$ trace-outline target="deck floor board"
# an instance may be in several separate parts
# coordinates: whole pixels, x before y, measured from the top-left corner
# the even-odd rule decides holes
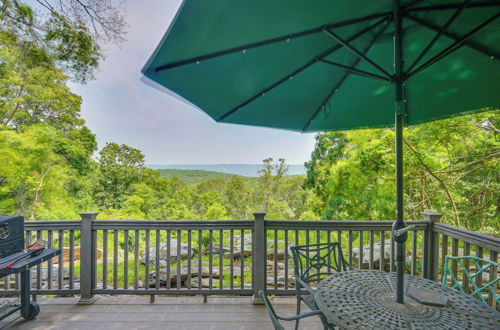
[[[128,329],[202,329],[227,330],[238,329],[245,330],[256,329],[261,330],[274,329],[264,307],[260,305],[252,305],[250,297],[209,297],[207,303],[203,303],[203,297],[157,297],[154,303],[149,303],[149,297],[141,296],[102,296],[92,305],[77,305],[78,298],[38,298],[42,310],[35,320],[25,322],[17,313],[0,322],[0,328],[15,329],[119,329],[123,330]],[[295,298],[275,298],[272,302],[278,314],[288,316],[295,314]],[[301,329],[322,329],[321,323],[317,317],[301,320]],[[294,322],[284,322],[285,329],[294,329]],[[303,312],[308,311],[308,307],[303,306]]]

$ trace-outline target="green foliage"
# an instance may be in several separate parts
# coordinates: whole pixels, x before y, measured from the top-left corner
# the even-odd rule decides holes
[[[126,198],[132,191],[132,186],[141,181],[141,171],[144,165],[144,156],[140,150],[124,145],[119,145],[115,143],[107,143],[105,147],[100,151],[99,166],[99,178],[96,184],[94,195],[98,204],[105,209],[115,208],[119,208]]]
[[[500,229],[498,195],[500,188],[498,170],[499,147],[497,126],[500,120],[500,111],[495,111],[444,120],[405,128],[404,175],[405,209],[407,219],[420,219],[420,213],[426,209],[435,209],[445,214],[444,220],[460,227],[476,230],[488,227]],[[394,218],[395,190],[394,147],[394,131],[390,129],[357,131],[328,133],[320,134],[316,139],[316,144],[310,162],[306,163],[308,173],[304,186],[311,189],[321,202],[313,204],[313,210],[319,210],[324,219],[369,219],[378,220]]]
[[[234,175],[230,174],[210,171],[198,170],[188,170],[166,169],[159,169],[160,177],[171,178],[176,177],[186,184],[191,185],[203,183],[209,180],[219,180],[226,181],[230,179]]]
[[[74,1],[36,0],[28,4],[15,0],[0,0],[0,25],[3,31],[13,35],[18,40],[22,40],[24,44],[31,45],[42,50],[50,63],[57,63],[76,80],[85,82],[93,77],[93,73],[97,69],[99,60],[103,58],[102,43],[112,42],[119,43],[124,40],[123,37],[126,25],[121,7],[113,4],[111,0],[90,0]],[[36,11],[31,5],[36,6]]]
[[[67,78],[59,69],[55,68],[48,54],[42,49],[33,44],[21,41],[11,33],[0,30],[0,65],[2,74],[0,76],[0,124],[19,130],[23,127],[43,122],[64,131],[68,131],[77,126],[83,125],[84,121],[79,117],[81,98],[70,91],[66,84]]]

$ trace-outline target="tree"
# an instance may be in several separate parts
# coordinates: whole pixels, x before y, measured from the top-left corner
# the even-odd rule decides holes
[[[445,214],[443,221],[472,230],[491,228],[490,233],[499,232],[498,218],[500,213],[499,199],[500,183],[498,173],[498,160],[500,156],[498,140],[498,127],[500,111],[494,111],[443,120],[410,127],[405,129],[404,177],[405,219],[418,219],[423,210],[433,208]],[[308,168],[308,177],[306,186],[313,190],[322,202],[322,219],[391,219],[395,217],[394,131],[390,129],[378,129],[375,130],[352,131],[345,133],[327,133],[323,135],[345,134],[342,143],[341,152],[334,151],[335,157],[330,157],[324,152],[330,141],[330,137],[319,137]]]
[[[277,196],[280,186],[283,182],[283,178],[288,170],[288,167],[285,162],[285,159],[280,158],[277,163],[273,164],[273,158],[268,158],[263,160],[263,168],[258,171],[259,175],[258,186],[259,190],[256,198],[258,203],[261,204],[262,210],[267,211],[269,205],[269,201],[273,199],[280,199]]]
[[[21,134],[11,130],[0,130],[0,150],[2,155],[0,162],[0,214],[21,214],[31,220],[40,219],[43,215],[45,219],[77,217],[77,212],[75,212],[77,202],[74,197],[79,189],[71,186],[77,175],[77,171],[69,165],[64,156],[55,152],[60,141],[65,139],[61,132],[47,125],[40,124],[26,128]]]
[[[144,165],[144,156],[140,150],[130,147],[124,144],[120,145],[116,143],[107,143],[105,147],[100,151],[99,166],[99,178],[95,190],[94,195],[98,204],[106,209],[112,208],[116,209],[120,208],[124,200],[132,191],[133,185],[140,182],[142,172]]]
[[[345,150],[347,143],[347,137],[345,133],[341,132],[329,132],[327,133],[319,134],[315,136],[316,141],[314,149],[311,155],[311,160],[304,164],[307,170],[306,178],[304,182],[304,187],[307,189],[312,187],[318,196],[323,199],[327,198],[326,183],[328,182],[330,167],[336,162],[346,157]]]
[[[0,11],[0,23],[3,29],[7,30],[16,35],[19,40],[25,41],[45,50],[48,55],[77,80],[85,81],[93,77],[94,72],[103,56],[103,45],[110,42],[121,43],[125,32],[126,24],[123,11],[120,5],[114,5],[111,0],[68,0],[64,1],[52,0],[35,0],[33,6],[16,0],[1,0]]]
[[[246,219],[248,215],[249,210],[250,196],[250,192],[248,188],[245,183],[240,176],[233,175],[226,185],[224,194],[225,196],[226,204],[228,208],[230,216],[237,219]]]
[[[226,208],[222,205],[218,203],[213,203],[215,204],[210,205],[204,215],[204,219],[209,220],[223,220],[227,219],[227,212]]]
[[[32,43],[20,41],[14,34],[0,30],[0,123],[20,131],[23,127],[43,122],[64,131],[68,131],[76,127],[81,127],[85,121],[80,116],[81,98],[71,92],[67,85],[67,76],[54,66],[49,55],[41,48]]]

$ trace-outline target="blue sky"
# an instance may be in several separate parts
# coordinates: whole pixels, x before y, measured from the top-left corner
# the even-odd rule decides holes
[[[260,163],[266,157],[285,158],[289,164],[300,164],[308,160],[314,146],[314,134],[304,134],[279,130],[216,123],[202,112],[173,97],[159,91],[141,82],[140,70],[160,40],[174,16],[181,2],[180,0],[129,0],[124,5],[129,26],[127,40],[121,47],[109,46],[106,58],[101,64],[95,80],[89,82],[85,85],[71,84],[73,91],[83,97],[82,115],[86,120],[89,127],[97,136],[100,148],[107,142],[115,142],[128,145],[142,150],[146,157],[146,164],[187,164]]]

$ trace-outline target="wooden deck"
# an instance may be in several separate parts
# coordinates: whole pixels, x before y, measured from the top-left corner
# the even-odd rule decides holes
[[[250,297],[208,297],[208,303],[203,303],[203,297],[156,297],[155,303],[150,303],[148,296],[100,296],[98,300],[92,305],[85,306],[77,305],[78,298],[38,298],[42,310],[34,321],[24,321],[17,313],[0,322],[0,328],[13,329],[95,329],[179,329],[221,329],[225,330],[236,329],[257,329],[261,330],[274,329],[264,306],[252,305]],[[274,298],[272,302],[279,315],[287,316],[295,314],[295,298]],[[322,329],[321,323],[316,316],[301,320],[301,329]],[[282,322],[287,329],[292,329],[295,324],[291,322]],[[302,311],[308,311],[308,307],[303,307]]]

